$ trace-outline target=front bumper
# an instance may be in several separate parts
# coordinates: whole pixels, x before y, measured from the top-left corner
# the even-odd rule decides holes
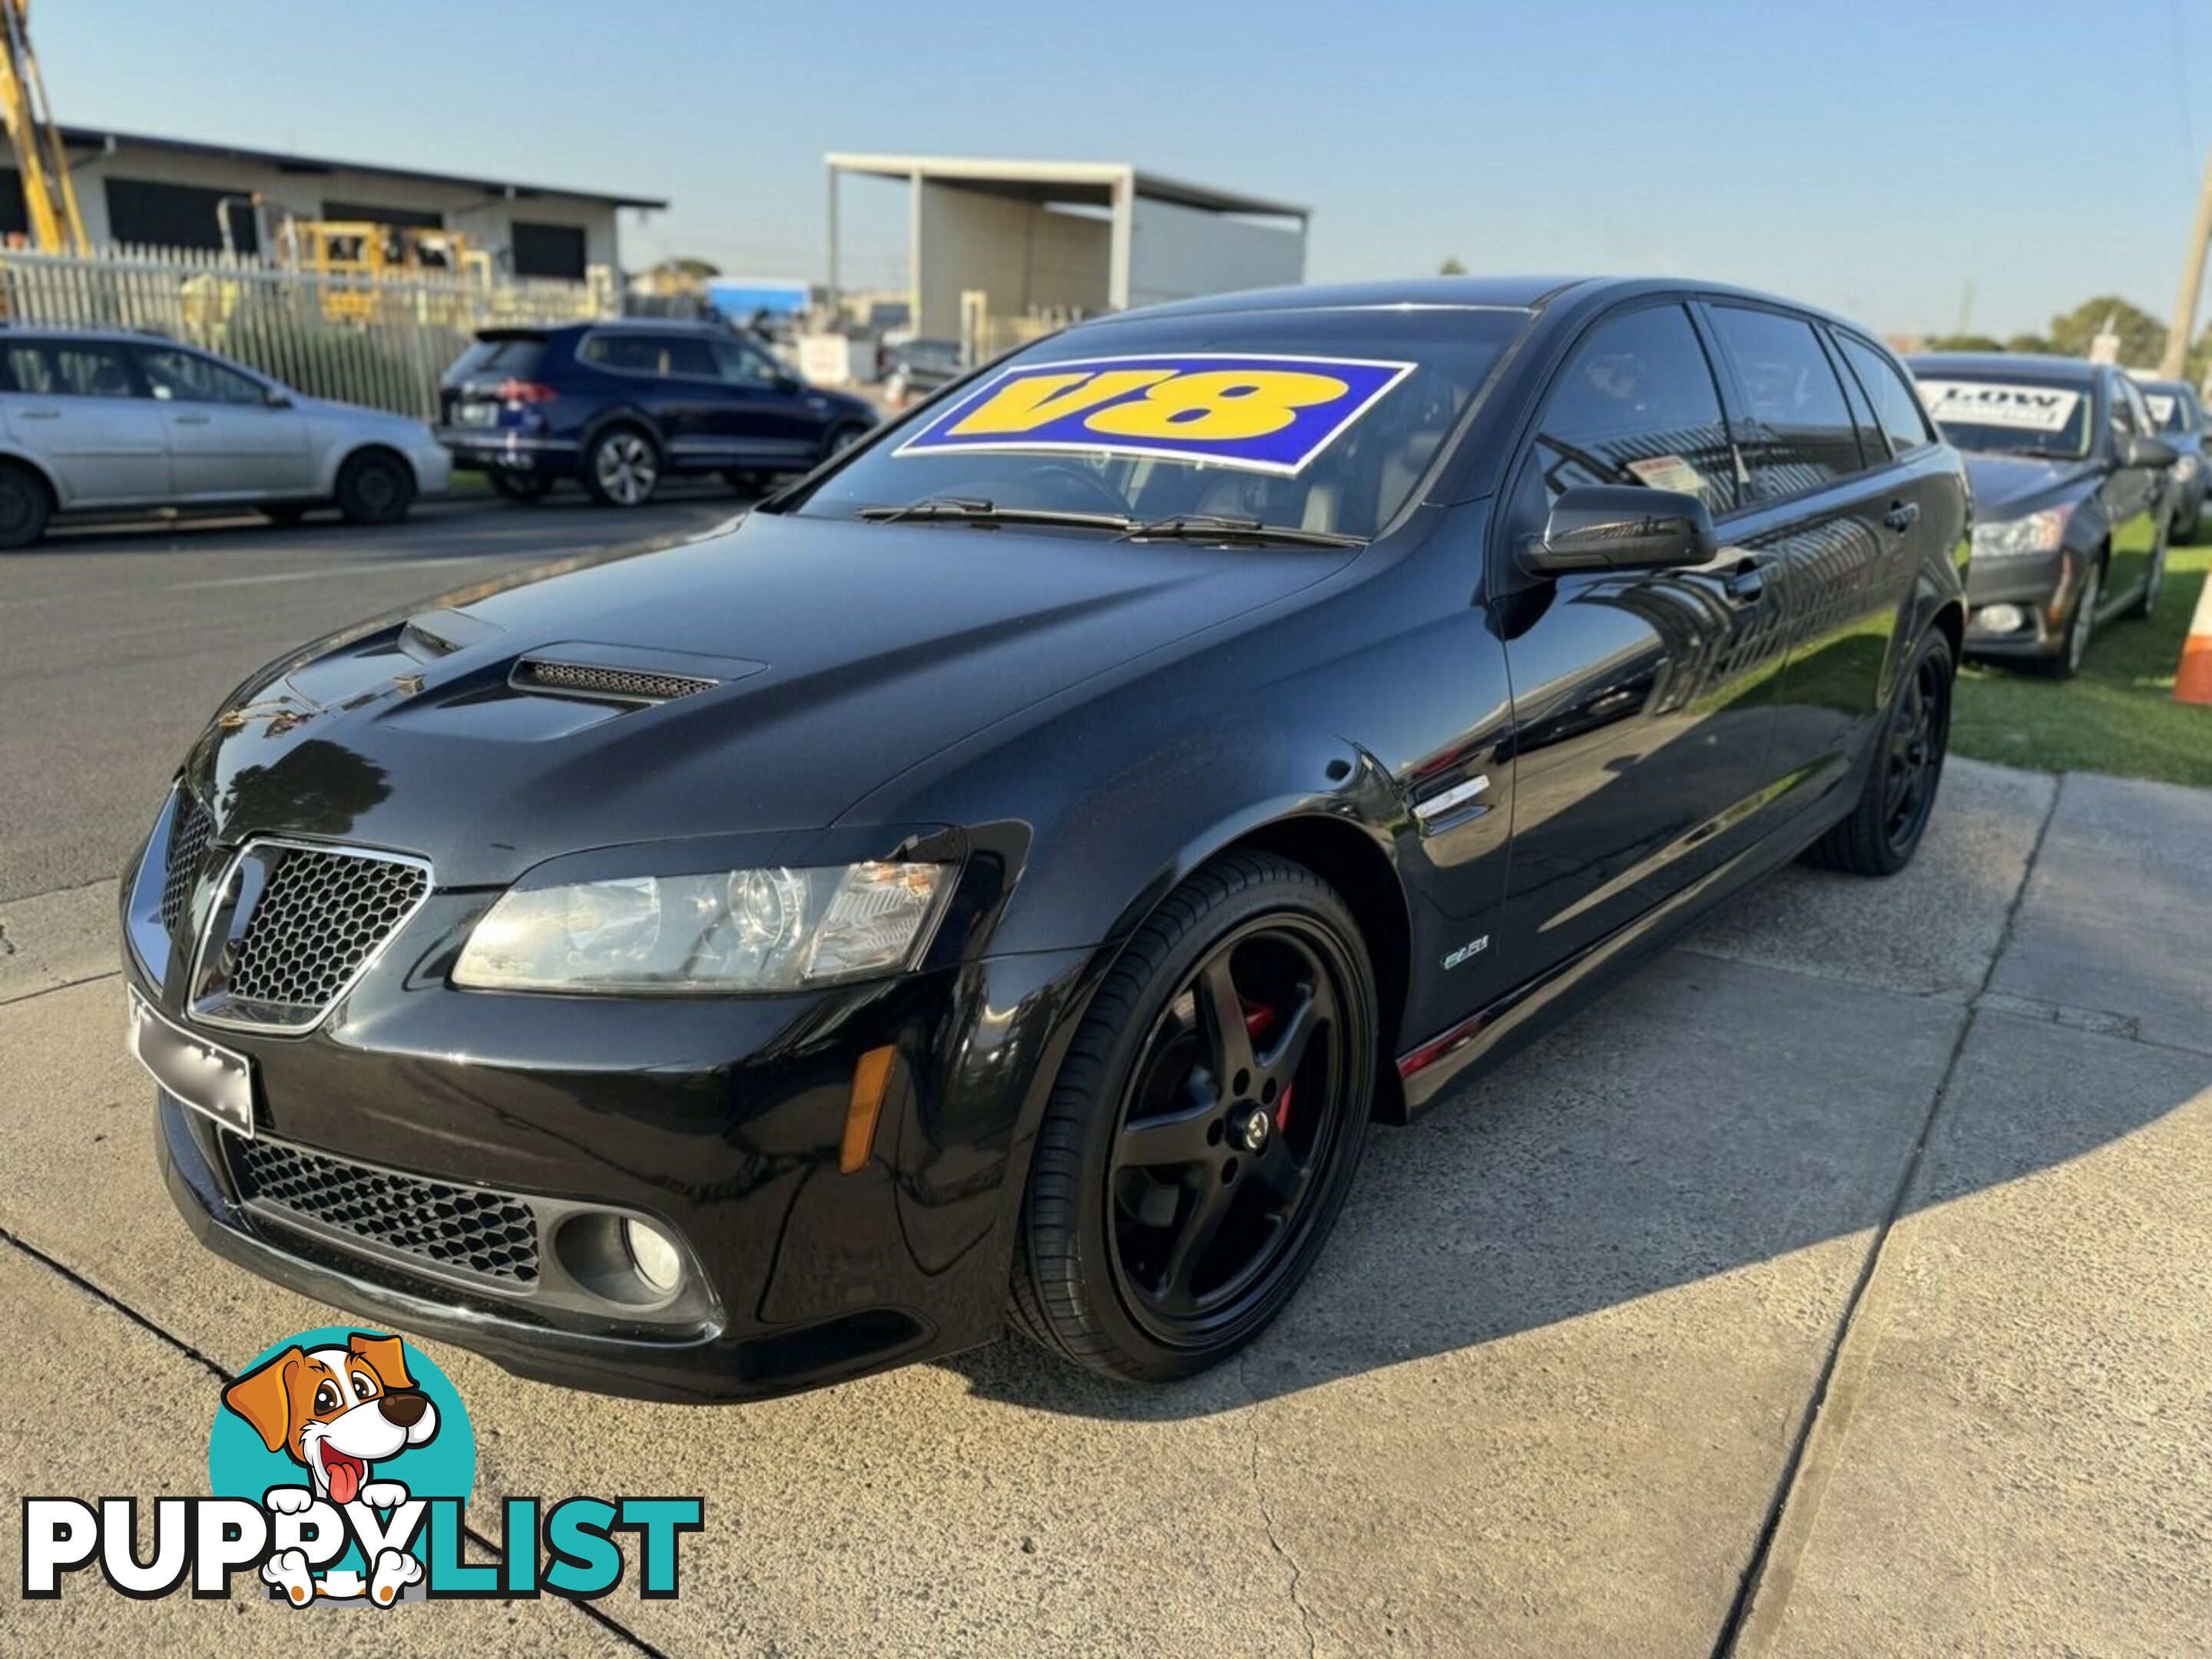
[[[256,1139],[411,1177],[648,1216],[679,1240],[707,1291],[676,1321],[461,1282],[273,1215],[241,1179],[241,1139],[161,1092],[159,1147],[171,1195],[204,1243],[253,1271],[344,1310],[477,1351],[519,1374],[605,1392],[691,1401],[766,1397],[970,1346],[998,1335],[1028,1144],[1082,987],[1085,951],[980,960],[848,991],[785,998],[645,1000],[455,992],[418,950],[388,960],[306,1036],[206,1033],[253,1060]],[[841,1146],[858,1056],[888,1043],[899,1057],[866,1164],[842,1174]],[[126,945],[125,977],[173,1020],[181,1017]],[[481,902],[441,894],[425,909],[422,938],[441,939],[439,905]]]
[[[1967,583],[1968,617],[1964,648],[1969,656],[2021,659],[2050,658],[2060,653],[2081,587],[2081,560],[2067,550],[2027,558],[1976,561],[1970,565]],[[2004,605],[2018,609],[2024,625],[2000,631],[1989,627],[1984,613]]]

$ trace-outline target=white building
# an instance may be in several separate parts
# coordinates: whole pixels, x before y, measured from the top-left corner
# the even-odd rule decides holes
[[[1088,314],[1213,293],[1303,282],[1309,209],[1170,179],[1124,164],[1027,162],[908,155],[832,154],[827,156],[830,195],[829,280],[833,295],[839,290],[837,182],[848,174],[906,180],[910,186],[908,268],[915,324],[923,337],[962,338],[963,295],[978,295],[994,321]]]
[[[437,173],[79,127],[62,129],[86,232],[94,243],[216,249],[222,246],[225,225],[236,250],[255,252],[287,217],[359,221],[455,229],[492,254],[497,267],[517,275],[582,278],[590,265],[619,270],[617,210],[665,209],[665,200],[527,184],[484,176]],[[27,229],[20,183],[11,168],[0,176],[0,236]]]

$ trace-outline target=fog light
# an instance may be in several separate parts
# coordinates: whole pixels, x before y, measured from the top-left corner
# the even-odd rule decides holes
[[[623,1224],[624,1239],[638,1275],[663,1294],[675,1290],[682,1275],[682,1258],[674,1243],[657,1228],[638,1219],[626,1219]]]
[[[2008,633],[2019,630],[2027,625],[2027,617],[2021,607],[2016,605],[2002,604],[1983,607],[1977,614],[1977,624],[1982,630],[1992,633]]]

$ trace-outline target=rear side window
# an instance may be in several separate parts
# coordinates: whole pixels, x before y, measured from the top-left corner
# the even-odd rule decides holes
[[[1717,305],[1711,309],[1716,331],[1743,388],[1752,426],[1748,447],[1754,495],[1768,500],[1793,496],[1860,471],[1863,465],[1856,430],[1841,386],[1810,323],[1771,312]]]
[[[138,394],[123,347],[102,343],[14,343],[6,348],[7,376],[15,390],[38,395],[130,397]]]
[[[1535,439],[1538,474],[1552,497],[1577,485],[1637,485],[1697,495],[1717,516],[1736,506],[1733,453],[1710,363],[1685,310],[1675,305],[1645,307],[1600,324],[1555,382]]]
[[[1898,371],[1880,354],[1847,335],[1837,336],[1847,363],[1873,403],[1878,424],[1892,456],[1902,455],[1930,444],[1935,439],[1917,398]]]

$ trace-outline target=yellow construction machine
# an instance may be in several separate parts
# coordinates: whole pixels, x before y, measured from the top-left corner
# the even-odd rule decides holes
[[[39,252],[88,255],[92,252],[77,205],[65,149],[53,117],[28,33],[28,0],[0,0],[0,22],[4,22],[4,40],[0,40],[0,113],[3,113],[25,199],[31,245]]]

